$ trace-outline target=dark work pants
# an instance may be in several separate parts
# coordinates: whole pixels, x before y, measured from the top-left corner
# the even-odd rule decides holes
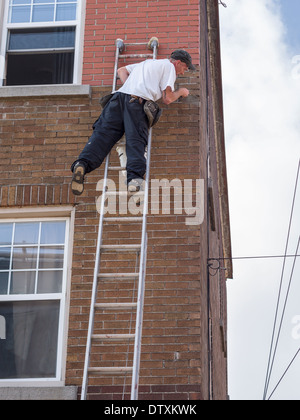
[[[126,139],[127,169],[127,183],[133,179],[138,178],[143,178],[146,171],[146,160],[144,156],[148,140],[148,120],[143,108],[144,102],[141,105],[137,99],[130,103],[132,97],[126,94],[117,92],[103,110],[103,112],[93,126],[93,133],[77,160],[72,164],[71,171],[79,160],[84,163],[86,167],[86,174],[92,171],[100,166],[115,144],[121,139],[125,131]]]

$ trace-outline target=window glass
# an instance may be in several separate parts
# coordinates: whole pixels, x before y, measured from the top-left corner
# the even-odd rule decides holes
[[[54,5],[38,5],[33,7],[32,20],[32,22],[52,22],[54,19]]]
[[[15,229],[14,244],[36,244],[38,243],[39,231],[39,223],[18,223],[15,225]]]
[[[42,224],[41,235],[41,244],[63,244],[65,241],[65,222],[43,222]]]
[[[0,223],[0,232],[3,232],[4,236],[3,242],[9,244],[5,245],[0,245],[0,295],[7,294],[28,294],[51,293],[61,293],[62,289],[62,282],[65,257],[66,221],[43,221],[41,222],[34,222]],[[14,236],[14,241],[11,240],[12,236]]]
[[[43,22],[68,21],[72,21],[76,20],[77,10],[77,0],[33,0],[32,2],[28,0],[14,0],[10,2],[9,17],[9,23],[20,23]]]
[[[73,83],[74,63],[75,37],[75,27],[65,27],[63,28],[48,28],[11,30],[8,45],[7,68],[7,73],[6,86],[28,85],[59,84],[69,84]],[[35,52],[36,49],[41,50],[48,50],[48,52]]]
[[[55,84],[74,84],[74,68],[76,41],[76,31],[80,30],[77,15],[78,5],[81,0],[9,0],[9,7],[7,33],[7,45],[5,65],[1,66],[0,83],[6,86],[15,86]],[[67,22],[65,26],[54,27],[56,22]]]
[[[14,5],[26,4],[30,4],[31,2],[31,0],[11,0],[11,3]]]
[[[1,247],[0,248],[0,270],[9,270],[10,266],[11,250],[11,248]]]
[[[50,378],[55,378],[56,376],[58,333],[60,306],[60,302],[54,300],[46,301],[0,302],[0,316],[5,319],[6,335],[6,340],[0,340],[0,379]]]
[[[38,282],[37,293],[61,293],[62,289],[62,284],[63,272],[61,271],[40,271],[38,275]]]
[[[12,268],[13,270],[28,269],[35,269],[37,264],[37,258],[38,248],[36,247],[16,247],[13,249]]]
[[[62,246],[61,248],[57,247],[41,247],[40,249],[39,262],[39,269],[44,269],[51,268],[56,269],[61,268],[63,267],[64,257],[64,249]]]
[[[12,272],[11,276],[10,289],[10,294],[34,294],[35,290],[35,284],[36,272],[34,271],[28,271],[24,272]]]
[[[56,1],[54,0],[33,0],[33,2],[34,4],[43,3],[43,4],[48,3],[53,3]]]
[[[26,54],[10,55],[8,56],[7,65],[7,74],[6,85],[9,86],[30,85],[59,84],[73,84],[74,62],[74,52],[68,53]]]
[[[47,49],[64,48],[75,48],[75,27],[67,27],[65,28],[56,28],[34,29],[12,30],[10,32],[9,42],[8,47],[8,51],[21,50]]]
[[[61,345],[64,332],[63,328],[59,328],[60,323],[64,324],[64,298],[63,289],[66,270],[66,232],[67,220],[53,219],[52,220],[30,221],[19,221],[12,223],[0,223],[0,317],[5,327],[5,338],[0,337],[0,380],[13,379],[49,379],[54,378],[61,380],[58,361],[58,355],[62,350]],[[57,339],[61,330],[61,340]]]
[[[62,5],[57,5],[56,16],[56,21],[63,21],[76,20],[76,4],[69,4],[71,5],[65,4],[60,4]]]
[[[0,224],[0,245],[7,245],[11,244],[12,240],[13,223],[4,223],[2,224]]]
[[[12,23],[19,23],[28,22],[30,21],[30,17],[31,11],[30,7],[22,6],[20,7],[14,7],[11,12],[11,16],[10,21]]]
[[[5,294],[7,294],[8,285],[9,273],[10,272],[0,272],[0,295]]]

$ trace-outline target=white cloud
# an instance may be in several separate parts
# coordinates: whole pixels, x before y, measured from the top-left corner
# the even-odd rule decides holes
[[[225,126],[233,254],[237,256],[262,255],[281,255],[284,250],[297,167],[300,156],[300,79],[294,77],[292,59],[284,42],[285,29],[280,18],[280,12],[277,0],[227,0],[228,9],[220,7]],[[229,300],[230,379],[232,398],[261,398],[269,348],[282,261],[266,261],[238,262],[234,264],[234,280],[228,282]],[[291,359],[290,355],[295,345],[295,340],[290,343],[289,336],[277,369],[280,375]],[[294,233],[300,234],[300,222],[297,226],[293,226],[293,240],[290,252],[294,252],[297,238]],[[289,316],[298,315],[294,307]],[[300,199],[297,206],[299,216]]]

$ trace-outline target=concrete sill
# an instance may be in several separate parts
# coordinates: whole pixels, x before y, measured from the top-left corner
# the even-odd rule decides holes
[[[58,96],[62,97],[69,96],[91,96],[91,87],[88,85],[35,85],[33,86],[10,86],[0,87],[0,98],[9,98],[32,97],[41,97]]]
[[[0,387],[0,400],[77,400],[77,386],[60,386],[58,387]]]

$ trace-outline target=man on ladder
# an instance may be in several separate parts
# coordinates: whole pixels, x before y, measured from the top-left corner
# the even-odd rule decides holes
[[[174,84],[178,75],[182,75],[189,70],[195,70],[190,54],[183,50],[175,50],[171,55],[170,59],[149,60],[119,68],[118,76],[123,84],[121,88],[111,95],[100,116],[93,126],[93,133],[77,160],[73,163],[71,169],[73,173],[71,188],[74,195],[82,195],[84,188],[84,176],[100,166],[115,144],[126,134],[127,178],[128,192],[132,194],[141,191],[146,168],[145,149],[147,145],[149,127],[153,126],[157,122],[159,115],[159,109],[155,102],[161,98],[167,106],[181,97],[189,96],[189,90],[185,88],[180,88],[175,92]]]

